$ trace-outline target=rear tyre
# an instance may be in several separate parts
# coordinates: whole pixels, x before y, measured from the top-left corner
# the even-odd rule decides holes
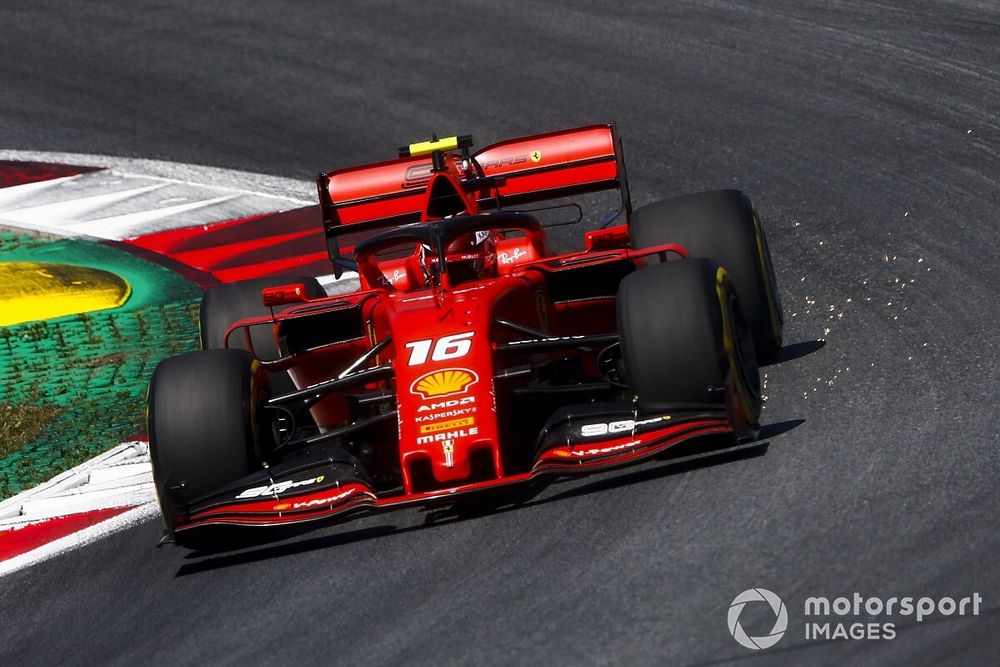
[[[749,424],[758,423],[761,404],[759,374],[753,343],[736,294],[725,270],[710,260],[700,258],[668,262],[641,269],[623,279],[618,291],[617,312],[623,361],[629,387],[638,400],[645,403],[680,404],[725,403],[727,381],[732,377]]]
[[[201,302],[200,313],[201,341],[203,349],[227,348],[224,338],[229,327],[238,320],[269,315],[271,310],[262,303],[262,289],[294,283],[303,283],[310,298],[326,297],[325,291],[314,277],[267,277],[215,286],[206,290]],[[266,327],[255,327],[250,331],[256,357],[266,360],[278,357],[278,348],[273,336]],[[247,349],[244,337],[237,332],[230,339],[228,348]]]
[[[327,295],[316,279],[312,277],[286,277],[268,277],[215,286],[206,290],[201,302],[200,311],[201,344],[203,350],[226,348],[225,335],[231,325],[238,320],[269,315],[271,310],[262,304],[262,289],[293,283],[304,283],[309,298],[319,298]],[[268,326],[251,327],[250,332],[255,356],[266,361],[278,358],[280,353],[272,331]],[[270,381],[276,393],[285,393],[296,389],[287,372],[269,373]],[[242,332],[236,331],[229,339],[229,349],[248,349]]]
[[[149,390],[147,427],[155,486],[167,528],[173,533],[176,517],[186,515],[192,503],[258,469],[262,459],[274,445],[271,430],[262,421],[261,404],[270,396],[267,378],[250,354],[241,350],[205,350],[168,358],[159,364],[152,377]],[[177,542],[185,546],[198,546],[184,542],[183,532]]]
[[[767,242],[754,207],[745,194],[736,190],[722,190],[691,194],[650,204],[635,210],[629,222],[632,247],[638,249],[669,243],[677,243],[685,247],[692,257],[707,257],[725,268],[738,295],[760,359],[768,360],[776,354],[782,343],[783,317],[773,266]],[[654,256],[649,261],[658,261]]]

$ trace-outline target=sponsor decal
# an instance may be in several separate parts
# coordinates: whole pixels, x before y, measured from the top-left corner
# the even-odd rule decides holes
[[[599,448],[592,448],[583,450],[562,448],[556,449],[552,451],[554,455],[565,458],[576,457],[580,458],[590,456],[597,456],[616,452],[634,447],[641,444],[641,440],[633,440],[628,442]]]
[[[320,483],[324,480],[324,476],[317,477],[300,481],[282,481],[266,486],[255,487],[245,490],[235,497],[238,499],[244,499],[253,498],[270,495],[277,495],[293,488],[311,485]]]
[[[421,405],[417,408],[417,412],[426,412],[438,410],[444,410],[474,404],[476,400],[475,396],[468,396],[457,399],[453,399]]]
[[[502,167],[506,165],[514,166],[526,162],[529,158],[529,154],[516,154],[518,155],[509,156],[487,161],[482,164],[483,169],[493,169]]]
[[[571,341],[584,339],[587,336],[581,335],[575,335],[571,336],[550,337],[541,339],[538,339],[546,342],[551,341]],[[535,340],[518,340],[509,342],[509,346],[515,346],[521,344],[532,344],[536,342]]]
[[[505,265],[512,264],[523,257],[528,255],[527,251],[518,247],[516,247],[509,252],[502,252],[498,253],[498,260],[500,264]]]
[[[539,163],[542,158],[542,154],[539,150],[534,150],[529,154],[530,160],[534,163]]]
[[[417,444],[432,444],[436,442],[440,442],[453,441],[458,439],[476,436],[479,432],[478,427],[473,426],[467,429],[463,428],[444,432],[440,432],[432,435],[417,436]]]
[[[284,503],[276,505],[272,509],[280,511],[291,509],[294,510],[325,506],[335,503],[346,498],[354,493],[355,489],[352,488],[334,495],[322,498],[292,503]]]
[[[415,419],[416,423],[436,422],[445,419],[458,417],[475,413],[476,407],[468,407],[466,408],[458,408],[435,413],[428,415],[418,415]],[[421,406],[423,409],[425,406]]]
[[[636,421],[630,419],[605,423],[586,424],[581,427],[581,435],[584,437],[596,437],[634,431],[638,427],[669,420],[671,416],[657,416],[657,417]]]
[[[475,372],[468,369],[458,368],[450,368],[428,373],[416,379],[412,384],[410,390],[414,394],[418,394],[424,399],[463,393],[467,391],[469,387],[478,381],[478,377]]]
[[[475,420],[472,416],[467,418],[457,419],[449,421],[427,424],[420,425],[420,433],[432,433],[475,425]]]
[[[413,165],[407,168],[404,174],[404,180],[401,186],[402,189],[409,189],[422,187],[426,186],[430,179],[432,172],[432,162],[426,162],[428,163]]]

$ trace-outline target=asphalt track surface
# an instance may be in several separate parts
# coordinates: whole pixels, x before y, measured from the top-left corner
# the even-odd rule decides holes
[[[615,119],[624,137],[635,202],[716,187],[742,187],[758,202],[776,261],[786,314],[787,361],[767,368],[766,437],[754,447],[692,463],[662,462],[551,487],[520,507],[472,519],[438,518],[416,510],[366,519],[226,555],[191,555],[180,549],[155,547],[161,527],[151,522],[0,580],[0,661],[4,664],[270,663],[371,664],[652,664],[774,661],[883,663],[994,662],[1000,651],[998,362],[996,269],[1000,244],[1000,8],[992,2],[714,2],[621,5],[599,2],[523,3],[292,2],[89,3],[35,2],[2,8],[0,147],[85,152],[181,161],[307,179],[319,170],[392,157],[395,146],[433,133],[472,132],[480,145],[510,136]],[[822,642],[803,639],[803,600],[810,595],[852,595],[984,596],[979,617],[896,618],[896,639]],[[754,653],[735,644],[726,627],[727,606],[739,592],[757,585],[777,592],[789,606],[789,632],[776,647]],[[767,631],[769,621],[747,617],[748,630]]]

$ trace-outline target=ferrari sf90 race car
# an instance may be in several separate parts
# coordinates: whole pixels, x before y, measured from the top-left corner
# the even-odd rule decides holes
[[[744,193],[733,190],[702,192],[632,208],[620,140],[612,123],[504,141],[472,153],[472,137],[461,136],[409,145],[390,161],[321,174],[317,182],[321,215],[334,275],[356,274],[357,290],[328,295],[315,278],[269,278],[212,287],[205,294],[200,311],[202,350],[165,359],[156,369],[149,389],[148,430],[155,482],[169,539],[196,548],[220,526],[277,526],[402,507],[442,504],[549,476],[577,475],[641,461],[679,443],[715,433],[740,441],[757,437],[761,404],[758,360],[773,356],[781,345],[782,316],[769,249],[755,209]],[[580,251],[554,253],[539,215],[549,203],[604,190],[612,195],[614,210],[583,237]]]

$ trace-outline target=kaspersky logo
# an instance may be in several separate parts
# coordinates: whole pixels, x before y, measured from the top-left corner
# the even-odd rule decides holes
[[[727,616],[729,630],[734,639],[743,646],[749,649],[756,650],[768,648],[775,645],[783,636],[788,626],[788,616],[786,608],[783,602],[776,594],[769,590],[761,588],[753,588],[740,593],[732,602]],[[746,633],[740,623],[740,616],[745,606],[749,603],[758,603],[761,602],[768,604],[775,615],[775,621],[771,630],[767,635],[752,637]]]
[[[478,380],[476,373],[468,369],[450,368],[428,373],[415,380],[411,386],[411,393],[418,394],[424,399],[449,395],[464,392]]]

